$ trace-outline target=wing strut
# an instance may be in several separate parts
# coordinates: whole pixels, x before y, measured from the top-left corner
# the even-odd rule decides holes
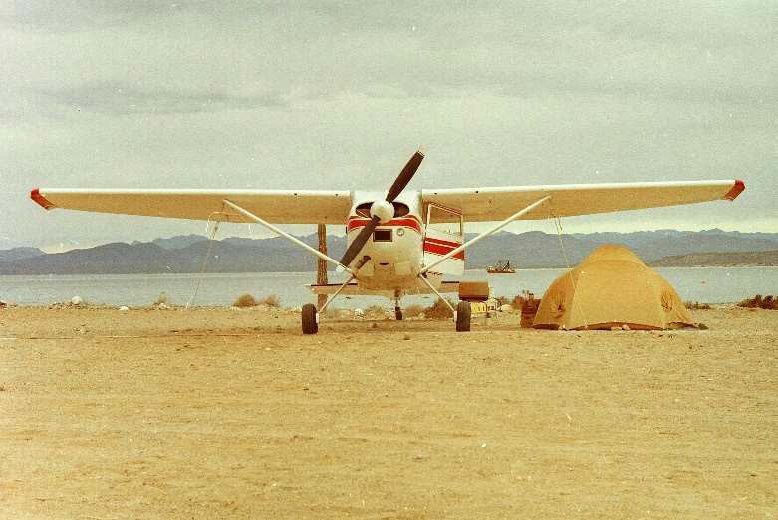
[[[419,275],[423,280],[423,276],[432,268],[442,262],[454,256],[482,239],[495,233],[512,222],[541,204],[551,199],[550,194],[540,199],[521,210],[515,213],[501,222],[496,226],[454,249],[444,256],[438,259],[430,265],[426,266],[420,271]]]
[[[288,240],[312,254],[322,259],[333,263],[347,271],[355,277],[356,273],[336,260],[307,245],[303,242],[241,207],[232,202],[227,199],[223,199],[223,203],[229,206],[237,211],[241,214],[255,221],[280,236]]]

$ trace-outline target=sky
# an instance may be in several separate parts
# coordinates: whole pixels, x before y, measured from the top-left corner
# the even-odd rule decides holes
[[[207,223],[44,210],[29,200],[30,188],[385,189],[419,145],[427,155],[410,186],[414,189],[545,184],[723,179],[744,179],[747,189],[736,201],[572,218],[563,221],[564,232],[701,229],[778,232],[778,2],[624,2],[326,2],[72,1],[0,1],[0,201],[5,213],[0,229],[0,249],[31,245],[51,252],[117,241],[143,240],[206,231]],[[220,228],[220,235],[270,236],[256,227],[230,225]],[[553,222],[512,223],[507,230],[555,232]],[[289,228],[300,235],[315,232],[315,226]]]

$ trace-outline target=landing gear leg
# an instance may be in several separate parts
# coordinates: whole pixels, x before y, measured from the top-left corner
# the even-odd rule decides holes
[[[395,314],[395,318],[399,321],[403,319],[402,309],[400,308],[399,303],[399,297],[396,295],[394,299],[395,305],[394,310]]]

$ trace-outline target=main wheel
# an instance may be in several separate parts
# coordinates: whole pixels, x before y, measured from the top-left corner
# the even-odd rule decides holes
[[[457,306],[456,331],[460,332],[463,331],[470,331],[471,315],[471,304],[467,301],[460,301]]]
[[[317,311],[316,306],[312,304],[305,304],[302,308],[302,330],[304,334],[314,334],[318,332]]]
[[[398,306],[399,307],[395,307],[395,317],[398,321],[403,319],[403,316],[401,308]]]

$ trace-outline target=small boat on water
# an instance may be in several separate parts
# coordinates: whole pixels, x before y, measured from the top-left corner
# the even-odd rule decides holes
[[[510,265],[510,261],[508,260],[504,261],[500,260],[494,265],[488,265],[485,270],[489,273],[515,273],[515,269]]]

